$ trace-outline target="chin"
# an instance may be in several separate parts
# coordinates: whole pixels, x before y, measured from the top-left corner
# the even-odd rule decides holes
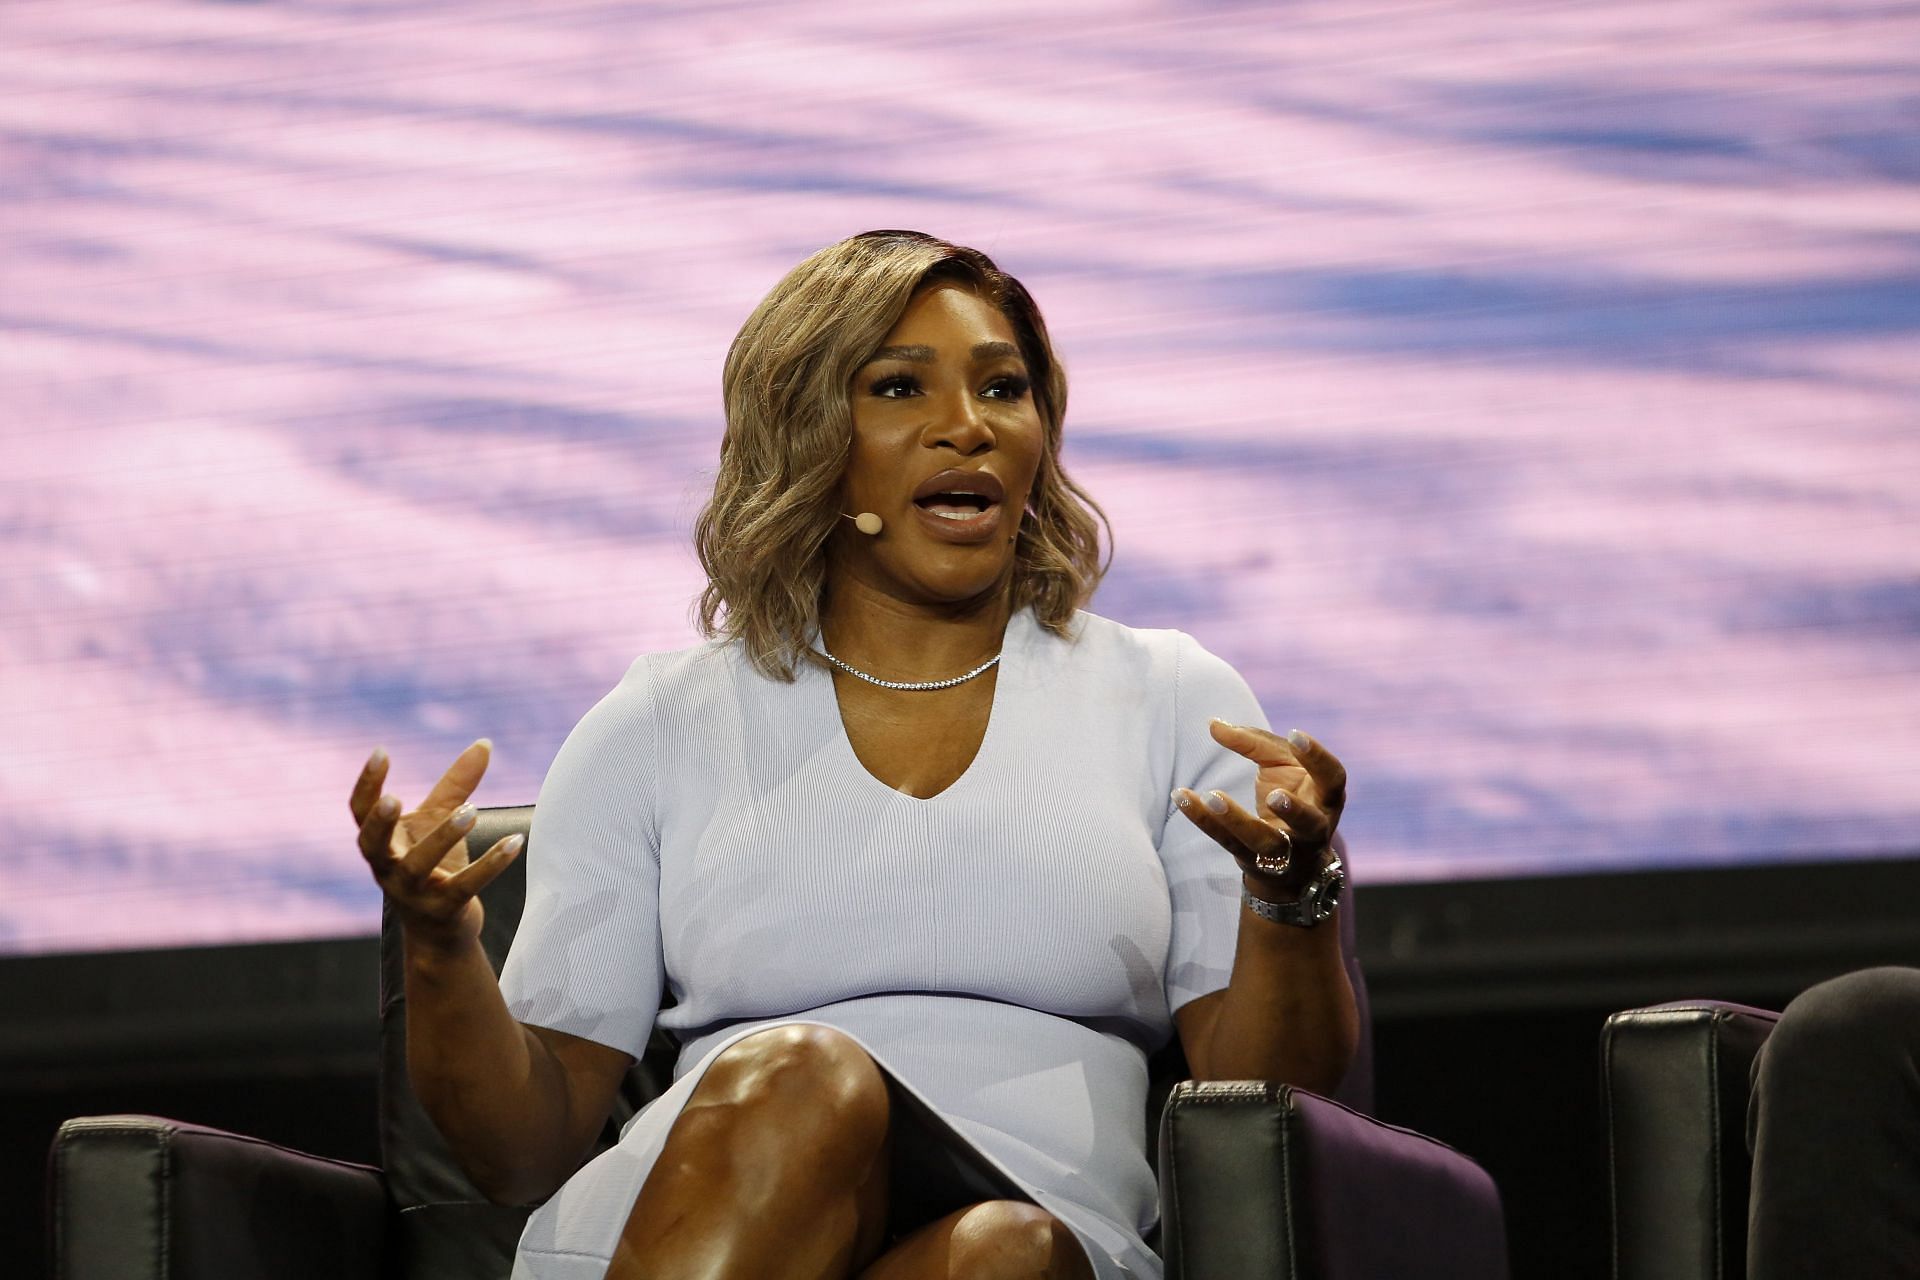
[[[924,603],[959,606],[986,602],[1004,591],[1010,583],[1012,565],[1010,561],[994,572],[983,573],[976,569],[970,572],[936,572],[911,575],[906,581],[913,593]]]

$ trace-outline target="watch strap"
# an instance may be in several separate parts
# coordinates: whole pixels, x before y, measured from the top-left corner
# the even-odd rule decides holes
[[[1242,885],[1242,905],[1258,916],[1270,922],[1298,927],[1310,928],[1330,918],[1337,908],[1345,883],[1344,867],[1338,857],[1329,860],[1303,889],[1299,898],[1289,902],[1274,902],[1254,896]]]

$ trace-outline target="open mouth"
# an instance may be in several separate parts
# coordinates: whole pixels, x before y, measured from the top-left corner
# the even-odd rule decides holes
[[[960,544],[980,544],[993,540],[999,529],[1005,493],[1003,482],[989,470],[952,467],[926,478],[914,490],[910,500],[924,514],[923,527],[939,540]]]
[[[981,494],[954,491],[936,493],[916,500],[915,505],[932,514],[948,520],[961,521],[972,519],[993,509],[997,504]]]

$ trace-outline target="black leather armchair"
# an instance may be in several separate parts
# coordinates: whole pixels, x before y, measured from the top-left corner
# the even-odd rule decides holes
[[[1721,1280],[1745,1275],[1751,1166],[1745,1135],[1753,1065],[1779,1014],[1724,1002],[1701,1000],[1666,1004],[1612,1014],[1601,1033],[1602,1078],[1606,1116],[1615,1280]]]
[[[408,1088],[405,1059],[405,1004],[395,926],[382,928],[382,1170],[320,1159],[235,1135],[154,1117],[114,1116],[69,1120],[56,1137],[50,1160],[49,1226],[54,1280],[306,1280],[478,1280],[505,1276],[527,1209],[488,1204],[465,1179]],[[1265,1278],[1499,1280],[1508,1272],[1498,1191],[1478,1165],[1440,1143],[1371,1119],[1372,1068],[1364,985],[1354,959],[1351,903],[1342,912],[1343,939],[1363,1016],[1361,1053],[1335,1101],[1262,1083],[1178,1083],[1186,1068],[1175,1048],[1155,1059],[1164,1217],[1161,1242],[1171,1280],[1261,1280]],[[630,1074],[601,1142],[611,1144],[625,1120],[670,1082],[675,1047],[660,1033]],[[518,863],[487,889],[484,948],[498,969],[520,919],[525,880]],[[532,822],[531,806],[484,810],[468,841],[475,853]]]

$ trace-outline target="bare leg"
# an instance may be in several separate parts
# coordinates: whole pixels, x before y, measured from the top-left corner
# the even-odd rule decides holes
[[[607,1273],[608,1280],[670,1280],[751,1277],[755,1280],[841,1280],[876,1255],[884,1241],[887,1207],[889,1100],[884,1075],[854,1040],[826,1027],[796,1024],[751,1035],[718,1056],[690,1098],[637,1198]]]
[[[860,1280],[1093,1280],[1093,1270],[1076,1237],[1065,1225],[1037,1205],[1007,1200],[982,1202],[946,1216],[913,1233],[860,1274]]]

